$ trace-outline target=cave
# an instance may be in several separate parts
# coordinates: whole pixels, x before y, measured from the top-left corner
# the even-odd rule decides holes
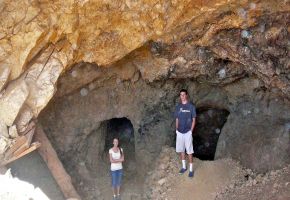
[[[174,149],[175,125],[172,114],[179,99],[178,94],[181,89],[187,88],[190,100],[197,108],[197,119],[193,137],[197,180],[203,180],[202,174],[207,175],[206,167],[230,159],[258,173],[265,173],[283,168],[290,164],[290,105],[289,32],[289,1],[220,1],[137,1],[133,0],[115,1],[86,0],[82,1],[5,1],[0,3],[1,30],[0,39],[0,172],[6,171],[5,167],[15,166],[14,177],[25,175],[37,180],[43,173],[51,178],[40,187],[58,184],[52,189],[59,190],[59,199],[82,199],[86,200],[111,198],[110,177],[108,153],[113,138],[118,136],[125,153],[123,199],[181,199],[166,197],[168,188],[179,186],[175,184],[184,182],[163,180],[178,171],[180,161]],[[25,172],[34,166],[39,166],[34,168],[36,177]],[[266,192],[266,197],[277,199]],[[191,195],[189,190],[182,193]],[[40,184],[35,180],[35,188]],[[222,171],[230,168],[222,167]]]
[[[132,124],[130,120],[126,118],[114,118],[104,122],[106,125],[106,129],[104,147],[104,154],[106,155],[106,159],[108,159],[107,155],[109,150],[112,146],[112,142],[114,138],[118,138],[120,146],[123,150],[125,155],[126,163],[125,165],[124,163],[124,169],[125,173],[129,176],[136,176],[136,167],[135,148],[134,129]]]
[[[108,153],[110,148],[112,148],[112,142],[114,138],[119,138],[120,146],[123,150],[125,155],[125,161],[123,164],[124,175],[123,180],[123,189],[126,194],[134,192],[139,192],[142,186],[138,178],[135,154],[135,146],[134,129],[131,122],[128,118],[122,117],[120,118],[114,118],[100,122],[98,127],[92,131],[84,141],[82,149],[80,153],[73,153],[76,158],[84,161],[81,167],[72,168],[70,172],[74,177],[78,176],[80,180],[76,181],[75,180],[77,188],[86,199],[95,198],[108,198],[110,186],[110,172],[110,165]],[[68,165],[73,164],[72,160],[64,162]],[[93,188],[98,188],[97,193],[90,190],[96,190]],[[84,183],[84,185],[79,185],[80,181]]]
[[[136,163],[134,129],[132,123],[128,118],[124,117],[114,118],[96,123],[91,125],[91,127],[86,136],[82,139],[78,138],[78,141],[74,143],[74,145],[70,146],[65,156],[60,154],[63,164],[68,172],[71,176],[74,184],[79,193],[86,199],[107,199],[110,195],[110,165],[108,152],[112,145],[113,138],[119,138],[120,143],[125,155],[125,161],[123,165],[124,174],[123,181],[123,187],[124,193],[130,197],[131,193],[140,193],[142,187],[142,183],[137,171]],[[83,134],[81,125],[83,121],[79,120],[74,123],[79,125],[75,127],[76,134]],[[51,140],[55,145],[56,150],[60,148],[60,142],[56,142],[53,138]],[[62,144],[68,143],[65,140]],[[53,137],[49,133],[48,137]]]
[[[227,120],[228,115],[230,114],[228,110],[224,109],[220,109],[211,107],[200,107],[196,109],[197,113],[196,124],[193,134],[193,141],[194,155],[198,158],[204,160],[214,160],[215,156],[216,149],[219,137],[221,133],[223,127]]]

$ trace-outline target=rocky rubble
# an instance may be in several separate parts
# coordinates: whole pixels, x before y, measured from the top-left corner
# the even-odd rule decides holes
[[[276,199],[283,200],[290,199],[290,167],[289,165],[281,169],[270,171],[266,173],[261,173],[263,174],[256,173],[249,169],[245,169],[246,175],[246,180],[242,182],[237,182],[226,187],[217,194],[216,200],[229,200],[234,199],[238,200],[255,199],[253,198],[267,200]]]
[[[155,199],[157,200],[166,199],[166,193],[172,189],[171,186],[174,182],[177,175],[178,169],[179,167],[178,162],[178,158],[174,150],[168,147],[163,147],[159,157],[157,158],[155,166],[153,170],[147,173],[148,175],[145,182],[145,190],[144,198],[147,199]]]

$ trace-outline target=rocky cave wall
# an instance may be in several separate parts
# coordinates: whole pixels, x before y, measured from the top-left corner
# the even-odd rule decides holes
[[[113,118],[120,118],[125,117],[131,121],[134,128],[135,148],[138,166],[142,166],[140,172],[148,171],[152,163],[159,153],[163,145],[174,145],[174,121],[172,117],[175,105],[178,100],[178,91],[182,88],[187,88],[192,100],[199,109],[207,107],[227,110],[229,114],[228,119],[222,128],[216,152],[216,158],[231,157],[241,161],[243,165],[261,171],[278,168],[289,162],[287,154],[289,147],[289,102],[276,94],[264,90],[264,84],[256,78],[246,76],[223,86],[209,82],[197,82],[188,78],[174,79],[163,79],[151,82],[144,80],[140,71],[133,65],[124,65],[121,69],[118,65],[107,69],[103,69],[95,65],[83,63],[77,65],[61,78],[59,82],[59,90],[55,97],[41,114],[38,120],[44,125],[44,129],[67,168],[72,173],[81,166],[87,168],[88,174],[91,169],[100,170],[104,165],[96,165],[104,149],[104,130],[99,130],[102,123]],[[64,95],[61,90],[69,82],[66,80],[74,80],[75,89]],[[95,80],[83,86],[83,74],[96,75]],[[99,75],[100,69],[106,76]],[[88,148],[87,141],[92,143]],[[231,73],[230,77],[236,75]]]
[[[117,78],[112,78],[105,81],[103,86],[98,88],[93,88],[92,84],[68,95],[55,100],[49,104],[39,118],[40,122],[44,125],[44,129],[52,140],[61,157],[70,161],[78,153],[79,146],[93,131],[98,129],[101,123],[114,118],[121,118],[125,117],[130,120],[134,128],[136,156],[140,158],[140,167],[147,167],[152,162],[154,157],[161,149],[164,144],[171,144],[166,135],[174,133],[171,129],[172,114],[170,108],[173,103],[174,97],[177,93],[169,92],[174,88],[169,88],[169,90],[164,90],[165,86],[161,87],[148,85],[142,80],[132,83],[129,81],[122,82]],[[96,143],[104,148],[105,144],[100,144]]]
[[[43,122],[49,136],[62,159],[69,159],[78,149],[79,144],[95,130],[102,121],[126,116],[133,124],[135,137],[136,155],[142,154],[145,169],[163,145],[172,141],[172,109],[177,99],[177,92],[182,87],[187,87],[197,107],[210,107],[229,110],[230,114],[221,132],[216,154],[216,158],[229,156],[239,160],[248,167],[261,171],[280,167],[285,163],[289,163],[289,96],[290,92],[289,75],[289,1],[261,1],[162,1],[158,3],[154,1],[95,1],[18,1],[4,1],[0,3],[1,17],[0,56],[1,93],[0,102],[0,154],[2,155],[13,142],[25,129],[30,120],[37,118],[40,112],[48,105],[39,120]]]

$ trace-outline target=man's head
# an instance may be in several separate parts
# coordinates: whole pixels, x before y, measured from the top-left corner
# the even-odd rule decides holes
[[[182,89],[182,91],[181,89],[179,93],[180,97],[180,98],[182,102],[186,102],[188,99],[188,93],[186,89]]]

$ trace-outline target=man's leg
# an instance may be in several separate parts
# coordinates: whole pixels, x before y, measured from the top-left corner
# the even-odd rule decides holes
[[[182,174],[187,170],[185,156],[185,152],[181,152],[180,154],[180,158],[182,162],[182,167],[179,172],[179,174]]]
[[[188,154],[189,162],[190,165],[189,170],[191,173],[193,170],[193,158],[192,154]]]
[[[181,160],[185,160],[185,152],[181,152],[180,154],[180,158]]]
[[[182,167],[180,171],[179,170],[179,174],[183,174],[186,170],[185,153],[185,147],[183,134],[182,134],[177,131],[176,134],[177,134],[176,137],[176,152],[180,154],[180,158],[182,162]]]
[[[189,162],[189,177],[193,177],[194,176],[193,167],[193,152],[194,154],[192,140],[192,134],[190,130],[187,134],[186,132],[186,143],[185,141],[186,145],[185,143],[187,154],[188,154]]]
[[[181,152],[180,154],[180,158],[182,162],[182,168],[185,169],[186,169],[186,163],[185,156],[185,152]]]

